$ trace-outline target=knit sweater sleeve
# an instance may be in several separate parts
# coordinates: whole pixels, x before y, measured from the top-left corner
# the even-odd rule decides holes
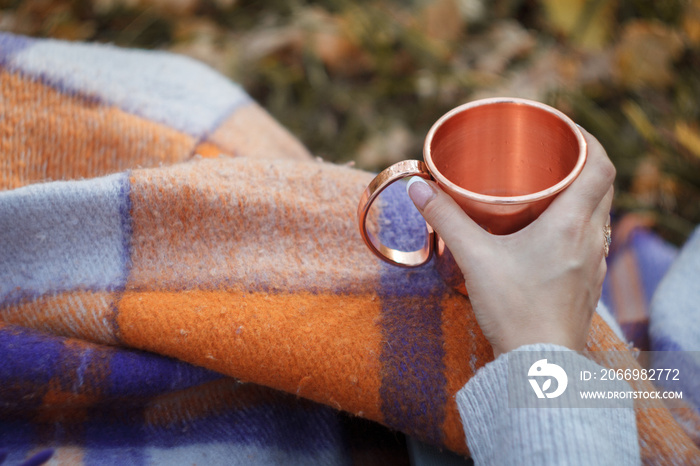
[[[635,417],[632,400],[624,400],[618,408],[570,408],[514,407],[509,402],[508,380],[509,368],[508,361],[512,353],[506,353],[484,367],[458,392],[456,399],[471,454],[477,465],[585,465],[596,464],[635,465],[640,463],[640,455]],[[525,345],[515,351],[537,351],[541,350],[562,352],[573,363],[592,372],[602,368],[582,355],[561,346],[546,344]]]

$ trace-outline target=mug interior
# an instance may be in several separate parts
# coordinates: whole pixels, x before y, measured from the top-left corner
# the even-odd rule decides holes
[[[434,130],[425,155],[426,161],[438,171],[436,178],[443,177],[463,189],[480,195],[503,197],[525,196],[547,190],[563,180],[574,170],[582,150],[573,128],[560,116],[543,108],[519,102],[504,101],[480,105],[459,111],[448,117]]]

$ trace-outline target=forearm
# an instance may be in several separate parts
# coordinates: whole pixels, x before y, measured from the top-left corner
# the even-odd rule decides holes
[[[516,408],[509,405],[508,382],[508,359],[512,353],[506,353],[480,370],[457,394],[457,401],[469,447],[476,464],[527,464],[540,465],[639,464],[640,457],[635,417],[631,399],[626,401],[629,406],[618,408]],[[517,350],[568,351],[562,346],[539,344],[525,346]],[[570,350],[566,357],[582,367],[596,364]]]

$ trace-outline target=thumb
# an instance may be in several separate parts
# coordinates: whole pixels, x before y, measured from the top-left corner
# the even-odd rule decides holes
[[[409,181],[406,187],[409,196],[426,221],[441,237],[460,266],[469,262],[470,251],[475,251],[487,233],[469,217],[453,199],[439,188],[437,184],[432,181],[427,181],[420,177],[414,176]]]

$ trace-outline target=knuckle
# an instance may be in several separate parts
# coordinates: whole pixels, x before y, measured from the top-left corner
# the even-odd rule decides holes
[[[450,223],[450,220],[453,216],[452,209],[438,197],[426,206],[423,213],[426,219],[434,228],[439,230]]]
[[[602,177],[608,184],[612,184],[616,177],[616,169],[613,163],[606,157],[603,163],[601,163],[600,169]]]
[[[585,219],[580,215],[574,212],[569,212],[568,214],[562,215],[558,223],[561,236],[568,238],[572,241],[577,241],[582,237],[582,233],[585,229],[586,223]]]

